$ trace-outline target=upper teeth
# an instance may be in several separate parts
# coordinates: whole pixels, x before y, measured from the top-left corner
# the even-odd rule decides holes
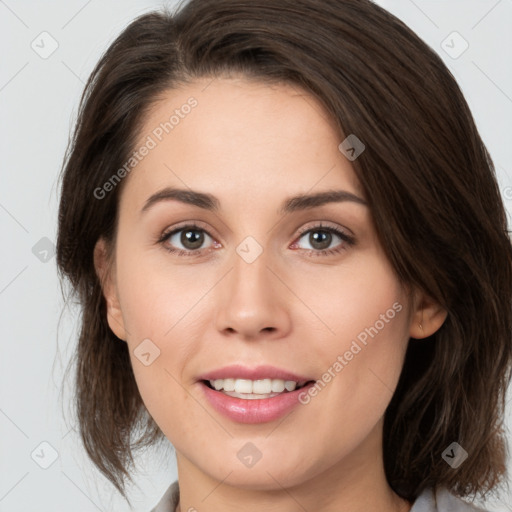
[[[218,379],[209,381],[212,387],[213,387],[217,390],[232,391],[239,393],[246,393],[267,394],[273,392],[283,392],[285,388],[289,391],[293,391],[297,386],[305,383],[292,381],[285,381],[281,379],[269,379],[253,380],[229,378],[225,379]]]

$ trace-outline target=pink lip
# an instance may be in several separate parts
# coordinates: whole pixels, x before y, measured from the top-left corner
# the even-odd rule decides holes
[[[207,399],[215,410],[231,419],[240,423],[261,423],[275,420],[284,415],[299,403],[300,394],[307,391],[309,387],[314,385],[314,378],[297,374],[268,365],[262,365],[252,368],[238,364],[234,364],[202,374],[198,379]],[[206,381],[227,378],[235,378],[254,380],[260,380],[266,378],[288,380],[302,383],[313,381],[309,384],[291,392],[284,392],[273,397],[249,400],[229,396],[219,391],[212,389],[202,381]]]
[[[274,397],[269,398],[248,400],[229,396],[219,391],[210,388],[203,382],[199,382],[207,399],[216,411],[239,423],[262,423],[276,420],[291,410],[299,404],[299,397],[301,393],[307,393],[308,389],[316,383],[314,381],[302,387],[291,392],[284,392]]]
[[[236,378],[252,380],[259,380],[267,378],[274,379],[280,379],[301,382],[306,382],[314,379],[313,377],[303,376],[295,374],[285,370],[280,369],[276,367],[268,365],[263,365],[252,368],[247,367],[239,364],[235,364],[211,371],[199,376],[198,380],[211,380],[231,378]]]

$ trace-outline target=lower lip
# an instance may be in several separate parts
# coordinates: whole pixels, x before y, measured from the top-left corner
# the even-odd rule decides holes
[[[200,384],[204,391],[206,397],[214,409],[234,421],[241,423],[246,423],[250,424],[267,422],[275,420],[286,414],[299,404],[299,395],[304,392],[314,385],[313,381],[299,389],[289,392],[284,392],[274,397],[259,399],[243,399],[229,396],[221,392],[210,388],[201,380]]]

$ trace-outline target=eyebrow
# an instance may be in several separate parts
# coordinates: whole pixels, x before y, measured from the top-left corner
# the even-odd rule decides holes
[[[283,203],[278,213],[285,214],[315,208],[329,203],[350,201],[367,206],[368,204],[364,199],[350,192],[343,190],[334,190],[330,191],[325,191],[312,194],[303,194],[287,198]],[[146,201],[141,211],[141,214],[147,211],[156,204],[160,202],[174,200],[210,211],[217,212],[220,210],[220,201],[213,195],[189,189],[189,190],[170,187],[166,187],[150,196]]]

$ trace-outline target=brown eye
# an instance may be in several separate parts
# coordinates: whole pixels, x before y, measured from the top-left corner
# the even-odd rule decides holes
[[[181,230],[180,243],[185,246],[185,249],[192,250],[200,248],[204,241],[204,233],[198,230],[194,230],[188,229],[186,230]]]
[[[316,230],[314,231],[310,231],[309,234],[308,242],[312,245],[314,249],[323,250],[328,248],[332,242],[333,235],[330,232],[321,230]]]
[[[310,253],[316,255],[325,255],[337,253],[347,248],[347,246],[353,245],[355,241],[353,237],[334,227],[328,227],[320,225],[307,230],[303,231],[298,241],[293,244],[296,247],[301,248],[299,245],[300,240],[305,239],[310,246],[303,248]],[[340,240],[336,246],[332,247],[330,246],[336,241],[336,238]]]
[[[163,234],[159,242],[163,244],[166,249],[171,252],[179,252],[180,254],[195,253],[201,253],[204,245],[207,238],[213,240],[211,236],[203,229],[194,225],[188,225]]]

